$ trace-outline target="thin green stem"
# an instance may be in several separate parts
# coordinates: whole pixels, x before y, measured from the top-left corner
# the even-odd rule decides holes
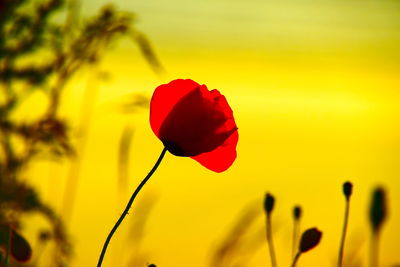
[[[266,236],[269,249],[269,251],[271,262],[271,266],[273,267],[277,267],[276,257],[273,243],[272,234],[272,228],[270,214],[267,213],[266,224]]]
[[[295,267],[299,258],[301,254],[301,252],[299,251],[294,258],[292,263],[291,267]]]
[[[349,217],[350,203],[349,199],[346,199],[346,204],[345,211],[344,222],[343,226],[342,235],[340,243],[338,259],[338,267],[342,267],[343,263],[343,258],[345,242],[348,224]]]
[[[116,223],[108,235],[106,240],[103,246],[98,262],[97,267],[101,267],[108,245],[113,235],[116,231],[119,226],[122,222],[125,217],[128,213],[130,208],[139,192],[159,166],[167,150],[168,149],[164,148],[161,153],[157,161],[146,177],[145,177],[136,189],[132,195],[125,209]]]

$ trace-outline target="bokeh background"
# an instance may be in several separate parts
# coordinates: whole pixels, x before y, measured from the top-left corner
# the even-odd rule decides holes
[[[221,91],[231,103],[239,130],[238,158],[227,172],[219,174],[207,170],[191,159],[167,155],[156,173],[140,194],[129,215],[112,240],[103,266],[133,266],[128,263],[138,257],[145,263],[154,263],[158,266],[209,266],[220,245],[230,235],[231,229],[244,213],[250,214],[251,222],[241,240],[235,259],[247,266],[270,266],[264,231],[263,198],[267,191],[277,197],[273,220],[275,246],[280,267],[290,265],[293,205],[300,204],[304,210],[302,229],[317,226],[323,233],[321,245],[300,258],[299,266],[335,266],[344,212],[344,198],[341,192],[342,183],[349,179],[354,185],[346,251],[354,266],[367,266],[370,231],[368,220],[368,206],[373,188],[380,184],[387,190],[389,215],[381,236],[381,266],[392,266],[399,262],[400,216],[399,150],[400,146],[400,60],[400,2],[391,0],[320,0],[246,1],[242,0],[194,1],[172,0],[124,1],[82,0],[79,9],[79,19],[95,14],[102,5],[112,3],[120,9],[136,13],[136,27],[147,35],[164,69],[156,74],[143,57],[137,45],[128,37],[115,42],[98,65],[77,75],[63,94],[60,113],[70,123],[78,153],[76,161],[39,161],[29,168],[29,181],[40,193],[65,219],[74,248],[73,266],[95,266],[106,236],[122,211],[135,187],[151,168],[162,149],[162,145],[150,129],[146,97],[150,98],[155,87],[176,78],[189,78]],[[136,95],[143,95],[143,105],[135,108],[125,108]],[[128,163],[121,175],[121,151]],[[28,224],[32,232],[41,225],[39,218],[36,223]],[[28,120],[33,108],[24,114]]]

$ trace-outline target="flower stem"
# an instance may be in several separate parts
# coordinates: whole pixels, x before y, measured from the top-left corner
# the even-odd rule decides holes
[[[379,265],[379,233],[378,231],[374,231],[372,234],[372,238],[370,244],[370,262],[369,266],[372,267],[378,267]]]
[[[276,258],[273,242],[272,235],[272,230],[270,214],[267,213],[266,222],[266,236],[269,249],[269,251],[271,262],[271,266],[273,267],[277,267]]]
[[[8,267],[9,261],[9,257],[11,241],[11,236],[12,232],[11,227],[8,226],[6,246],[6,253],[4,261],[4,266],[7,267]]]
[[[294,258],[292,263],[291,267],[295,267],[299,258],[301,254],[301,252],[299,251]]]
[[[296,250],[298,246],[298,235],[300,227],[300,221],[299,219],[295,219],[293,223],[293,228],[292,245],[292,258],[293,260],[296,254]]]
[[[344,222],[342,233],[342,234],[339,251],[338,262],[338,267],[342,267],[343,263],[343,259],[345,240],[347,231],[349,215],[350,206],[350,202],[348,198],[346,201],[345,213]]]
[[[164,147],[157,161],[146,177],[145,177],[136,189],[132,195],[125,209],[116,223],[108,235],[106,240],[103,246],[98,262],[97,267],[101,267],[108,245],[113,235],[116,231],[119,226],[122,222],[125,217],[128,213],[130,208],[139,192],[159,166],[164,156],[167,151],[168,150]]]

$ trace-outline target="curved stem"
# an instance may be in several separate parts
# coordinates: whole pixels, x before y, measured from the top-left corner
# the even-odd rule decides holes
[[[270,214],[267,214],[266,229],[266,234],[269,251],[271,262],[271,266],[273,267],[277,267],[276,258],[273,242],[272,235],[272,228]]]
[[[338,267],[342,267],[343,263],[343,258],[345,241],[347,230],[348,225],[349,213],[350,203],[348,198],[346,201],[345,213],[344,222],[342,233],[342,234],[339,251],[338,262]]]
[[[168,150],[164,147],[157,161],[146,177],[145,177],[136,189],[132,195],[125,209],[116,223],[108,235],[106,240],[103,246],[98,262],[97,267],[101,267],[102,263],[104,257],[109,243],[113,235],[116,231],[119,226],[122,222],[125,217],[128,213],[130,208],[139,192],[159,166],[164,156],[167,151]]]
[[[299,258],[301,254],[300,250],[296,255],[292,263],[291,267],[295,267]]]

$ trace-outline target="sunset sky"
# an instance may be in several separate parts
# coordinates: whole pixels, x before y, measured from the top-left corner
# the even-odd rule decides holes
[[[122,113],[120,106],[131,99],[133,94],[143,94],[150,98],[155,87],[176,78],[189,78],[223,93],[232,107],[239,130],[238,158],[230,169],[220,174],[211,172],[189,158],[181,158],[168,154],[157,171],[140,194],[129,215],[115,235],[105,259],[103,267],[124,266],[132,254],[137,253],[134,239],[129,234],[132,225],[141,215],[145,203],[154,203],[146,223],[140,251],[145,253],[146,262],[162,267],[207,267],[213,252],[246,207],[256,204],[259,214],[251,231],[262,234],[255,241],[254,256],[247,261],[247,267],[270,266],[267,244],[256,242],[264,238],[262,204],[265,192],[271,192],[276,198],[276,207],[273,214],[274,236],[279,266],[290,266],[292,228],[291,209],[298,203],[305,210],[301,228],[318,227],[323,233],[321,244],[300,258],[299,266],[335,266],[344,212],[343,182],[350,180],[354,185],[347,245],[348,251],[360,248],[357,255],[366,267],[370,234],[367,218],[371,192],[375,186],[381,185],[388,190],[389,218],[383,230],[381,246],[381,262],[383,267],[399,263],[400,212],[400,104],[400,3],[396,1],[285,0],[281,1],[207,0],[185,1],[181,0],[115,1],[83,0],[81,12],[82,19],[97,12],[103,4],[112,3],[121,10],[137,14],[136,28],[147,35],[165,70],[163,74],[155,74],[141,55],[137,45],[127,37],[115,42],[98,67],[77,75],[65,93],[61,113],[69,121],[81,158],[76,199],[68,225],[75,251],[73,267],[95,266],[105,238],[125,206],[130,195],[155,162],[163,146],[152,132],[148,121],[149,111],[143,107],[132,113]],[[63,199],[69,164],[44,162],[33,166],[34,183],[47,201],[63,212]],[[127,124],[134,129],[129,162],[129,185],[122,190],[118,186],[118,148],[121,135]],[[92,93],[93,107],[88,107],[82,101],[85,89]],[[80,124],[82,105],[85,116],[84,125]],[[99,77],[106,72],[108,79]]]

